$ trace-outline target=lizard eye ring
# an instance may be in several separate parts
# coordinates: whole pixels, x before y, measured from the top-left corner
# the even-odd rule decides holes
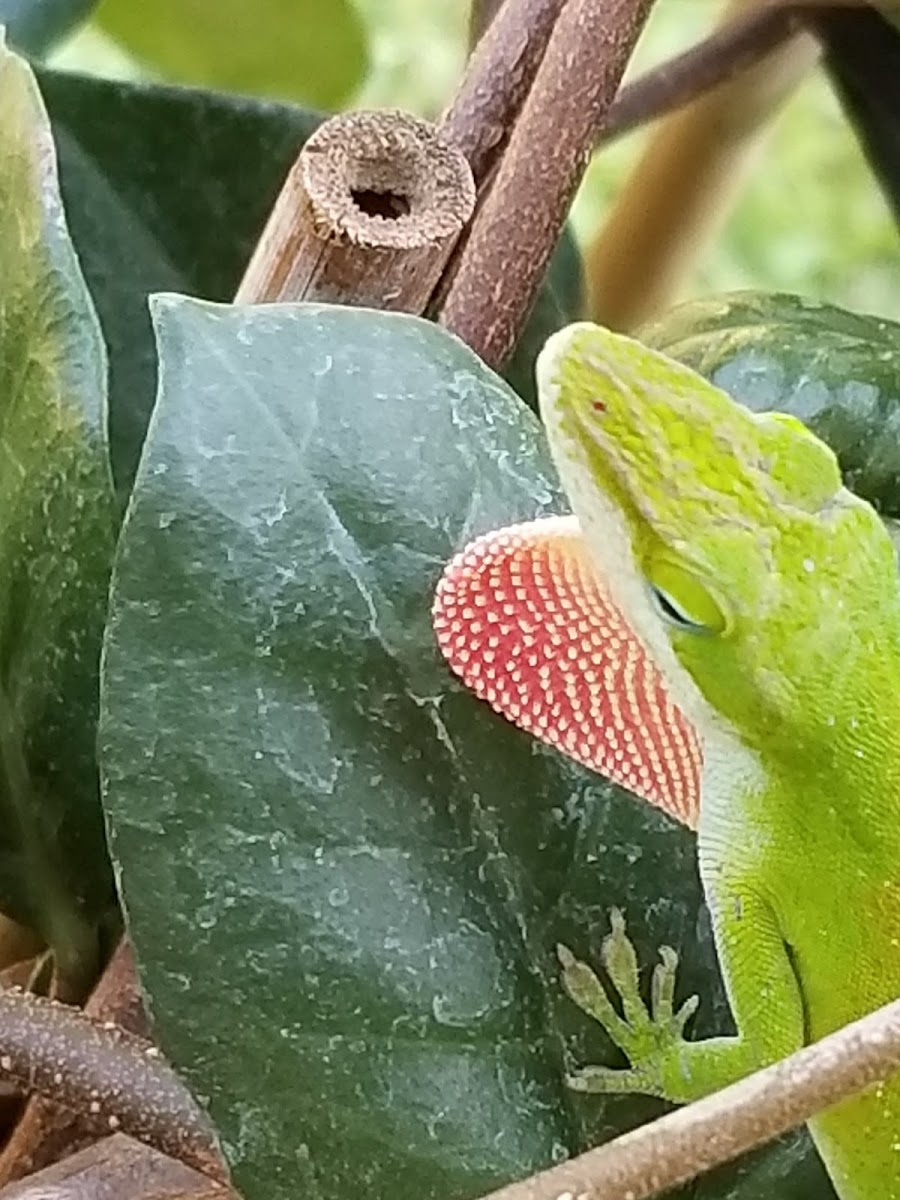
[[[691,632],[708,632],[707,627],[691,618],[678,604],[673,597],[661,588],[651,583],[648,587],[657,612],[665,622],[680,629]]]
[[[667,624],[683,632],[713,635],[724,633],[729,623],[719,601],[702,578],[669,554],[653,555],[644,565],[644,575],[652,603],[659,617]]]

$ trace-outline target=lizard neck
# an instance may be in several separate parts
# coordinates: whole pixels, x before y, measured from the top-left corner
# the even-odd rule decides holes
[[[795,826],[800,837],[809,840],[816,828],[830,827],[831,831],[877,855],[882,850],[897,864],[890,869],[900,874],[900,614],[893,628],[881,628],[866,641],[842,647],[842,653],[822,655],[821,664],[797,686],[796,706],[803,719],[775,721],[742,734],[718,720],[710,724],[710,738],[703,737],[704,766],[701,807],[701,830],[717,828],[724,816],[734,824],[741,809],[751,827],[771,828],[774,822]]]

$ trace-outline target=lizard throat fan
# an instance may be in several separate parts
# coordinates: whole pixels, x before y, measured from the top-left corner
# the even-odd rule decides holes
[[[661,674],[597,577],[575,517],[552,517],[496,531],[476,539],[448,564],[436,590],[432,618],[439,647],[455,673],[497,712],[527,732],[659,807],[692,828],[699,818],[701,760],[698,740],[689,722],[668,697]]]

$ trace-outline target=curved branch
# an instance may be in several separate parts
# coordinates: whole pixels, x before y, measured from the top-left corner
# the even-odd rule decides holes
[[[529,313],[586,165],[597,127],[612,100],[653,0],[567,0],[555,24],[547,49],[490,188],[471,226],[471,233],[438,314],[439,321],[466,341],[491,367],[501,367],[511,353]],[[500,10],[479,47],[483,46],[501,25],[510,0]]]
[[[0,990],[0,1070],[27,1091],[42,1094],[61,1106],[78,1111],[80,1117],[104,1133],[122,1131],[216,1179],[223,1180],[222,1163],[213,1126],[176,1072],[162,1059],[156,1047],[111,1023],[94,1022],[83,1011],[15,989]]]
[[[654,1197],[781,1135],[817,1113],[900,1070],[900,1001],[895,1001],[864,1018],[729,1087],[529,1179],[492,1192],[483,1200],[557,1200],[566,1194],[582,1200],[601,1200],[622,1196],[637,1200]]]
[[[607,113],[598,131],[596,144],[598,148],[646,123],[682,107],[705,93],[739,75],[758,62],[801,27],[803,5],[786,4],[782,5],[766,5],[735,17],[687,50],[662,63],[622,88]]]

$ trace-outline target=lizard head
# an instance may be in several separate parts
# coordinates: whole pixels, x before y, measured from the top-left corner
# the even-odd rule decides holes
[[[895,549],[875,510],[844,487],[835,454],[797,420],[784,414],[750,412],[691,370],[629,338],[589,324],[577,324],[552,336],[542,352],[537,369],[542,413],[556,465],[596,569],[608,586],[612,599],[660,669],[671,695],[702,735],[722,720],[747,743],[797,756],[806,741],[825,734],[863,652],[873,654],[879,628],[893,630],[898,587]]]
[[[432,616],[439,646],[454,672],[497,712],[538,738],[694,826],[698,823],[702,770],[733,769],[735,742],[800,765],[844,742],[859,756],[862,736],[877,725],[877,700],[857,687],[879,669],[892,679],[898,589],[895,547],[874,510],[843,487],[835,455],[799,422],[782,414],[753,414],[687,368],[629,338],[580,323],[551,336],[537,362],[538,388],[548,441],[574,515],[542,519],[481,535],[446,566],[436,590]]]

